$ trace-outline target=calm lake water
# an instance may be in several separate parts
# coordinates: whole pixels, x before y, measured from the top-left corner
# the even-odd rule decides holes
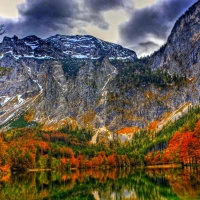
[[[63,173],[55,172],[31,172],[24,174],[13,174],[9,176],[2,177],[0,183],[0,200],[38,200],[43,199],[48,200],[52,199],[87,200],[125,200],[123,199],[132,200],[171,200],[182,199],[195,200],[200,199],[200,171],[196,170],[191,170],[190,168],[182,170],[174,169],[158,170],[160,169],[152,170],[137,170],[129,168],[125,168],[121,169],[113,169],[104,171],[96,170],[77,170]]]

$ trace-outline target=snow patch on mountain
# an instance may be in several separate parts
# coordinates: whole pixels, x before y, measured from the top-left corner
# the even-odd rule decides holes
[[[82,36],[82,35],[71,36],[61,35],[55,35],[43,40],[35,36],[28,36],[20,40],[17,36],[10,38],[5,36],[0,46],[0,59],[2,59],[5,54],[10,54],[17,60],[24,58],[49,59],[69,59],[67,58],[86,59],[96,59],[100,57],[106,57],[110,59],[110,60],[114,59],[125,60],[133,60],[137,57],[134,51],[122,47],[122,46],[101,40],[89,35]]]

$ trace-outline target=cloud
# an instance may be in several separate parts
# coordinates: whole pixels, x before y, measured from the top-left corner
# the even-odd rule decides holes
[[[107,30],[109,27],[109,23],[105,20],[103,11],[106,11],[126,6],[127,8],[128,4],[127,3],[121,4],[119,0],[114,0],[108,1],[102,0],[100,4],[99,1],[83,0],[84,1],[75,0],[71,1],[67,0],[26,0],[25,2],[18,5],[18,10],[19,18],[16,20],[0,19],[0,23],[6,24],[6,29],[7,35],[11,35],[15,34],[21,37],[34,34],[42,37],[46,37],[57,33],[64,34],[72,34],[76,31],[80,32],[84,32],[84,28],[92,24],[100,29]],[[128,2],[131,0],[127,0],[124,2]],[[107,4],[106,2],[111,2]],[[104,2],[105,4],[101,4]]]
[[[19,18],[15,19],[10,19],[0,18],[0,24],[5,24],[6,35],[11,36],[16,35],[20,37],[24,37],[28,35],[35,35],[44,38],[57,34],[87,34],[87,30],[94,29],[93,34],[97,33],[100,28],[103,35],[105,32],[104,39],[112,27],[112,31],[119,31],[119,43],[124,46],[129,47],[134,47],[139,56],[145,53],[150,53],[165,42],[170,31],[175,22],[182,13],[197,0],[157,0],[155,4],[138,9],[134,7],[134,0],[71,0],[26,0],[17,6]],[[106,13],[109,11],[121,11],[124,10],[129,20],[122,23],[118,28],[111,26],[112,20],[106,19]]]
[[[138,54],[136,55],[144,56],[144,55],[152,53],[152,51],[158,50],[160,46],[157,44],[151,41],[146,41],[148,42],[142,42],[137,45],[138,46],[128,47],[133,50]]]
[[[122,9],[120,8],[127,9],[132,9],[133,7],[133,2],[130,0],[122,0],[124,1],[120,0],[85,0],[85,5],[89,7],[93,10],[97,12],[112,10],[117,9]]]
[[[139,46],[144,49],[144,44],[150,41],[160,45],[165,42],[169,34],[172,27],[177,19],[185,12],[187,8],[191,6],[197,0],[157,0],[157,2],[149,6],[139,9],[134,9],[128,21],[121,24],[119,28],[120,41],[123,45],[127,46]]]

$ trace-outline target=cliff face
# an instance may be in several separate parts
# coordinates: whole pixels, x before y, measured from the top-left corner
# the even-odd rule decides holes
[[[56,35],[44,40],[40,39],[35,36],[29,36],[23,39],[19,39],[15,36],[12,38],[5,37],[3,41],[0,45],[1,56],[0,93],[0,101],[1,105],[0,112],[0,124],[3,124],[20,113],[31,112],[33,120],[43,123],[47,126],[75,121],[82,126],[102,127],[105,126],[106,116],[106,111],[108,90],[110,81],[114,79],[118,71],[110,62],[114,60],[118,62],[133,62],[137,58],[135,52],[124,48],[118,45],[102,41],[91,36],[66,36]]]
[[[155,69],[161,67],[166,69],[170,71],[170,73],[191,76],[193,76],[193,67],[196,63],[198,67],[200,60],[200,22],[200,1],[199,1],[186,11],[186,13],[177,20],[165,45],[158,51],[153,54],[149,60],[149,64]],[[194,70],[198,72],[198,69]]]
[[[200,81],[199,70],[200,66],[199,43],[200,23],[199,18],[200,12],[200,3],[198,2],[192,7],[177,21],[165,46],[163,47],[151,57],[147,59],[149,67],[140,69],[139,68],[133,69],[133,65],[138,62],[135,52],[124,48],[118,45],[102,41],[91,36],[66,36],[56,35],[44,40],[34,36],[29,36],[21,40],[15,36],[12,38],[5,37],[0,46],[1,57],[0,62],[0,125],[7,123],[18,115],[24,114],[31,121],[36,121],[43,124],[45,129],[54,129],[65,124],[70,123],[93,129],[95,134],[92,142],[96,142],[99,134],[103,140],[106,138],[112,139],[112,132],[118,131],[122,140],[127,139],[136,130],[146,127],[150,128],[161,127],[169,120],[174,120],[180,112],[185,112],[190,104],[199,104],[200,92]],[[171,80],[163,87],[157,84],[159,77],[158,69],[162,71],[163,80],[167,78]],[[153,80],[149,81],[150,77],[144,78],[147,68],[158,74]],[[176,84],[177,77],[184,79],[180,84]],[[142,83],[138,86],[135,82],[139,77]],[[130,76],[131,73],[137,77]],[[129,71],[125,70],[129,67]],[[176,77],[172,77],[175,73]]]

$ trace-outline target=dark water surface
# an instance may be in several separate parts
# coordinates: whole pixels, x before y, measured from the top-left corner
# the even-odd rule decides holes
[[[175,200],[180,199],[195,200],[200,199],[200,171],[188,168],[183,170],[176,169],[154,170],[137,170],[130,168],[124,168],[120,169],[100,170],[77,170],[69,172],[31,172],[23,174],[14,174],[7,176],[1,178],[0,187],[0,200],[38,200],[43,199],[48,200],[52,199],[87,200],[125,200],[123,199],[132,200]]]

